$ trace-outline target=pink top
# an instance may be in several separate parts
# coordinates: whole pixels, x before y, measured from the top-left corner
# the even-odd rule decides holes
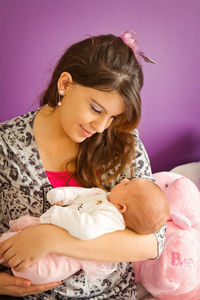
[[[53,187],[53,188],[58,187],[73,186],[78,187],[82,186],[80,184],[74,176],[71,175],[73,174],[67,171],[60,172],[52,171],[46,171],[47,176],[50,182]]]

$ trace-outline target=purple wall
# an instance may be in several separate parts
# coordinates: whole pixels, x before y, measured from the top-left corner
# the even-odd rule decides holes
[[[142,92],[143,112],[140,128],[141,136],[151,158],[153,171],[167,170],[179,164],[200,160],[200,100],[200,77],[199,73],[200,61],[200,36],[199,31],[200,23],[199,18],[200,4],[199,0],[111,0],[0,0],[0,88],[1,92],[0,103],[0,122],[36,108],[39,95],[45,87],[56,61],[67,46],[74,42],[94,34],[109,33],[120,34],[123,30],[133,29],[140,34],[140,42],[148,55],[157,61],[157,65],[144,64],[145,84]]]

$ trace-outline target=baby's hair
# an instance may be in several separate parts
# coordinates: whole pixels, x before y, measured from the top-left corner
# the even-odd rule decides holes
[[[167,199],[164,193],[159,186],[155,183],[149,180],[143,178],[139,178],[134,180],[137,181],[137,185],[133,191],[129,194],[127,199],[124,200],[127,206],[127,210],[124,214],[125,221],[128,228],[139,234],[149,234],[158,231],[161,227],[167,220],[169,217],[169,204]]]
[[[59,61],[54,71],[48,87],[40,101],[40,105],[48,104],[52,107],[56,107],[58,103],[58,98],[57,83],[60,76],[63,72],[69,72],[73,78],[73,83],[107,92],[116,91],[123,97],[126,107],[123,113],[114,119],[110,127],[102,133],[97,133],[80,144],[78,155],[74,160],[76,168],[76,175],[79,181],[86,187],[98,186],[100,187],[111,186],[111,183],[126,166],[130,165],[133,173],[133,168],[131,162],[135,154],[135,140],[131,132],[137,126],[141,116],[141,106],[140,91],[143,85],[143,75],[141,67],[136,58],[134,53],[130,47],[124,43],[121,37],[110,34],[91,37],[72,45],[63,55]],[[120,161],[120,166],[115,173],[107,177],[103,175],[108,173],[109,170],[119,166]]]

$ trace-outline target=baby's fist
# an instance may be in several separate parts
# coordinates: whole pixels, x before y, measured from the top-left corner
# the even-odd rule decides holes
[[[47,193],[47,200],[53,205],[63,205],[65,201],[65,194],[63,190],[64,189],[57,187],[59,188],[55,188],[51,190]]]

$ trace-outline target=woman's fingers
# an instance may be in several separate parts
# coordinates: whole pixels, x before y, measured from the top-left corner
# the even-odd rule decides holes
[[[7,240],[0,243],[0,258],[2,258],[3,257],[5,252],[10,248],[9,241],[10,240]]]
[[[31,285],[30,281],[19,277],[15,277],[6,273],[0,273],[0,294],[2,295],[6,295],[20,297],[26,296],[32,294],[38,294],[48,290],[62,283],[61,281],[57,282],[50,283],[42,285]]]
[[[11,268],[14,268],[20,265],[23,261],[19,256],[16,256],[16,251],[11,247],[5,252],[4,252],[3,256],[4,260],[8,263]]]
[[[28,288],[26,288],[26,293],[28,293],[24,295],[35,294],[37,294],[48,290],[56,286],[61,284],[63,282],[59,281],[61,282],[56,282],[50,283],[43,285],[33,285]]]
[[[40,229],[36,227],[38,225],[31,227],[30,227],[21,231],[17,234],[11,237],[0,244],[0,258],[3,257],[5,261],[9,264],[11,268],[17,268],[16,271],[21,271],[22,269],[27,267],[40,258],[34,255],[34,254],[39,252],[40,254],[40,246],[38,250],[37,249],[37,240],[35,237],[34,230],[36,228],[37,232]],[[34,236],[34,237],[31,237],[31,232]]]
[[[29,267],[33,264],[32,263],[28,261],[21,261],[20,263],[16,264],[13,268],[16,272],[20,272]]]
[[[14,266],[19,264],[20,262],[21,261],[16,261],[16,256],[11,249],[9,249],[4,253],[3,257],[6,262],[11,266],[9,267],[14,267]]]
[[[25,287],[29,287],[31,284],[32,283],[28,280],[23,278],[17,277],[15,277],[9,274],[5,273],[0,273],[0,278],[1,280],[0,285],[1,287],[1,282],[5,287],[8,286],[12,286]]]
[[[7,260],[7,261],[9,265],[9,266],[17,271],[16,267],[17,268],[18,266],[18,268],[22,267],[23,262],[24,261],[20,260],[16,255],[11,258],[12,259]]]
[[[14,255],[11,259],[7,260],[6,260],[10,267],[16,271],[17,272],[19,272],[27,268],[33,264],[34,263],[31,259],[23,260],[18,257],[20,256]]]
[[[17,277],[13,277],[13,283],[11,285],[19,287],[26,288],[30,287],[31,283],[29,280],[22,278]]]

